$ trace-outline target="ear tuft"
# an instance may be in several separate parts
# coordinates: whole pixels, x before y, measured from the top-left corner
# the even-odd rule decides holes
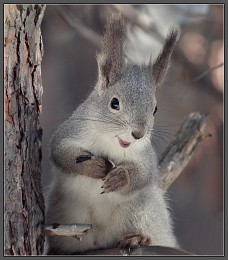
[[[99,78],[98,79],[98,89],[100,92],[104,91],[107,86],[112,84],[121,77],[122,69],[124,60],[123,49],[123,45],[125,38],[125,33],[124,20],[120,13],[113,13],[111,17],[107,21],[105,33],[103,37],[101,51],[97,56]]]
[[[155,84],[159,84],[165,76],[168,70],[170,64],[170,60],[176,43],[178,40],[180,36],[180,29],[178,28],[172,28],[166,39],[164,46],[161,52],[158,56],[156,60],[152,66],[152,74],[155,80]]]

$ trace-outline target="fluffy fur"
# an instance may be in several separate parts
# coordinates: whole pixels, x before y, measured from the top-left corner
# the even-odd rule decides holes
[[[161,53],[154,66],[141,66],[134,64],[123,64],[123,54],[124,24],[122,18],[116,14],[108,23],[101,52],[98,56],[98,63],[99,75],[98,82],[91,94],[74,112],[70,118],[59,127],[53,136],[50,147],[51,157],[53,164],[53,179],[47,199],[46,222],[63,224],[78,223],[85,223],[92,224],[92,228],[81,242],[71,237],[48,237],[49,249],[47,253],[72,254],[99,248],[117,247],[119,239],[123,245],[133,236],[128,234],[140,234],[132,240],[136,244],[142,233],[144,243],[176,247],[176,242],[172,228],[172,222],[163,193],[158,187],[158,171],[156,155],[151,143],[154,121],[154,113],[157,101],[155,95],[158,83],[160,84],[159,67],[165,75],[178,33],[173,33],[168,37]],[[115,163],[115,168],[99,175],[99,169],[105,166],[102,162],[108,159]],[[76,163],[76,156],[93,154],[90,163]],[[112,98],[117,98],[119,102],[119,110],[113,110],[110,105]],[[139,139],[135,139],[131,132],[140,131],[143,136]],[[120,139],[130,143],[129,147],[125,148],[120,145]],[[113,44],[113,39],[117,40],[117,45]],[[101,176],[105,173],[105,181]]]

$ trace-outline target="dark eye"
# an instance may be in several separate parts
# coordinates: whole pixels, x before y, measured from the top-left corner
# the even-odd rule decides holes
[[[154,116],[156,114],[157,110],[157,106],[156,106],[154,111],[153,114]]]
[[[113,98],[111,101],[111,105],[110,103],[112,109],[117,110],[121,109],[120,108],[119,104],[119,100],[117,98]]]

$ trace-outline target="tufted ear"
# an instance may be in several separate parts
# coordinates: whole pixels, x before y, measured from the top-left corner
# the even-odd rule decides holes
[[[158,85],[162,80],[165,76],[168,70],[170,63],[170,59],[174,49],[175,45],[179,38],[180,34],[180,30],[178,29],[172,29],[168,36],[167,37],[165,43],[161,52],[158,56],[155,62],[153,63],[152,68],[152,73],[153,77],[155,80],[155,84]]]
[[[98,90],[99,96],[104,92],[106,88],[120,78],[122,71],[123,63],[124,59],[123,54],[123,44],[125,37],[124,19],[122,17],[120,13],[114,13],[108,20],[106,25],[106,29],[105,33],[103,37],[101,51],[97,56],[98,70],[98,80],[97,84]]]

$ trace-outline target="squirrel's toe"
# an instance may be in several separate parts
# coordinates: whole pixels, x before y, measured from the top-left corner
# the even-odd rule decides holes
[[[129,234],[123,237],[119,240],[118,247],[122,249],[126,249],[130,250],[131,248],[133,249],[137,248],[141,246],[147,246],[152,245],[152,241],[150,237],[145,235],[136,233],[137,234]]]

